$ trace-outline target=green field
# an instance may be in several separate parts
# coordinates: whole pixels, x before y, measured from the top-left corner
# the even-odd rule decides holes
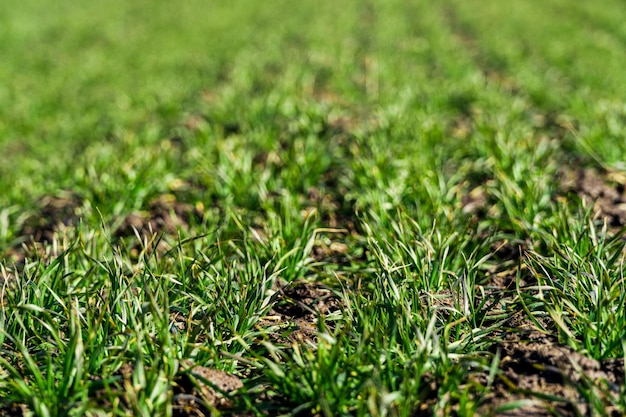
[[[491,0],[199,1],[36,2],[0,2],[0,416],[529,416],[626,416],[624,365],[626,341],[626,75],[626,5],[623,1]]]

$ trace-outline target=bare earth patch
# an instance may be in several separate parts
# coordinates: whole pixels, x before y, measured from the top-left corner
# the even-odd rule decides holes
[[[560,174],[561,178],[561,192],[565,194],[572,193],[576,194],[587,204],[593,205],[595,213],[602,219],[606,219],[609,226],[615,231],[626,225],[626,176],[622,173],[608,171],[604,171],[593,168],[583,168],[575,169],[567,168],[561,170]]]
[[[341,308],[341,303],[331,290],[327,288],[322,284],[302,281],[289,284],[279,289],[280,294],[276,306],[271,309],[268,316],[272,320],[259,323],[260,326],[278,324],[284,331],[270,336],[274,342],[288,344],[295,342],[305,342],[316,343],[318,330],[318,318],[320,314],[327,315]]]
[[[142,240],[136,244],[131,251],[136,255],[138,251],[138,246],[142,243],[150,242],[157,237],[163,235],[177,236],[179,230],[187,230],[191,224],[201,223],[204,210],[201,205],[194,205],[184,202],[178,201],[176,196],[172,194],[163,194],[150,201],[146,210],[132,213],[128,215],[116,229],[113,235],[117,238],[138,237]],[[164,241],[158,241],[157,250],[163,252],[170,248]]]
[[[227,410],[233,406],[232,395],[235,391],[243,387],[243,383],[238,377],[223,371],[198,365],[189,359],[181,363],[172,385],[172,406],[173,416],[180,417],[209,417],[213,415],[212,410]],[[93,400],[105,408],[111,408],[111,393],[118,393],[119,407],[130,410],[131,396],[125,389],[133,386],[132,380],[135,369],[131,363],[126,363],[107,382],[94,376],[91,380]]]
[[[179,417],[208,416],[213,415],[210,409],[226,409],[232,407],[233,403],[227,396],[244,386],[242,382],[238,377],[223,371],[196,365],[190,361],[185,361],[182,365],[182,370],[176,378],[173,399],[173,416]]]
[[[502,341],[494,346],[494,351],[499,349],[501,356],[499,365],[500,373],[493,386],[492,392],[486,397],[481,414],[492,414],[499,406],[502,410],[496,415],[513,417],[530,415],[545,416],[558,415],[567,416],[590,415],[588,392],[592,392],[602,401],[608,404],[606,394],[610,393],[614,396],[619,394],[618,387],[624,383],[624,366],[623,359],[613,359],[601,362],[586,357],[563,345],[558,344],[553,336],[531,329],[529,324],[517,323],[518,327],[507,334]],[[607,405],[607,415],[618,415],[616,410]]]
[[[500,355],[497,374],[486,395],[481,398],[478,414],[513,417],[530,416],[576,416],[591,415],[593,408],[591,403],[602,404],[607,416],[620,416],[620,412],[614,404],[624,384],[624,358],[613,358],[601,361],[590,358],[557,341],[555,336],[541,331],[519,306],[518,291],[525,291],[536,282],[526,269],[523,260],[529,243],[524,241],[514,242],[503,241],[492,244],[493,259],[498,264],[487,275],[481,295],[474,303],[475,307],[482,305],[487,311],[487,319],[492,314],[506,313],[514,316],[494,332],[491,351]],[[612,233],[619,232],[626,224],[626,176],[622,173],[592,168],[568,168],[560,169],[559,176],[560,186],[558,191],[561,198],[574,195],[593,208],[594,217],[605,221]],[[488,216],[489,203],[483,185],[479,185],[462,199],[462,210],[475,223]],[[562,130],[562,125],[548,121],[547,125],[558,133]],[[556,333],[556,327],[547,321],[541,326]],[[483,375],[478,382],[485,387],[488,383],[487,376]]]
[[[42,197],[40,203],[33,213],[24,222],[21,228],[17,233],[17,244],[5,253],[6,257],[16,264],[21,266],[27,256],[44,253],[44,247],[53,243],[56,236],[66,228],[76,226],[80,217],[81,207],[83,203],[82,199],[78,194],[67,190],[54,195],[49,195]]]
[[[172,235],[176,235],[178,229],[188,227],[190,223],[198,221],[202,219],[203,207],[194,206],[188,203],[178,201],[175,195],[171,194],[165,194],[157,197],[149,202],[147,210],[140,212],[136,212],[129,214],[115,231],[114,235],[118,237],[131,236],[135,234],[135,230],[142,236],[165,233]]]

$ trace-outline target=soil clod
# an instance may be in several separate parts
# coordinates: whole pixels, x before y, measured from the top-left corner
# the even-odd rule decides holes
[[[196,365],[190,361],[183,362],[183,372],[180,373],[175,380],[176,385],[173,400],[173,415],[178,417],[205,416],[212,416],[211,409],[224,409],[232,406],[232,402],[227,395],[243,387],[242,381],[237,377],[223,371]]]
[[[561,190],[564,194],[573,193],[577,195],[587,204],[592,204],[594,209],[594,214],[598,215],[601,219],[605,219],[608,225],[611,229],[616,230],[626,225],[626,194],[625,190],[626,182],[626,177],[622,174],[614,173],[604,170],[598,170],[594,168],[585,168],[583,169],[567,169],[561,170]]]

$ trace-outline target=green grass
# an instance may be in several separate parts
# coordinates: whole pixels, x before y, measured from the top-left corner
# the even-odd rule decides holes
[[[626,148],[624,144],[624,5],[615,0],[592,6],[556,0],[546,2],[350,0],[343,2],[187,2],[183,5],[144,1],[89,4],[66,0],[44,7],[31,0],[0,7],[0,154],[0,382],[0,414],[22,410],[34,416],[172,415],[187,362],[237,375],[243,383],[228,408],[201,398],[216,415],[325,415],[391,416],[492,414],[549,396],[509,384],[502,349],[521,322],[581,356],[604,363],[621,360],[623,381],[626,334],[623,225],[604,219],[576,190],[567,191],[564,178],[591,167],[607,178],[604,186],[623,195]],[[590,377],[581,369],[568,382],[592,415],[626,414],[623,384]],[[331,308],[317,311],[289,291],[324,286]],[[152,219],[155,235],[128,227],[132,215]],[[494,400],[495,385],[510,392],[508,403]],[[198,377],[198,388],[212,384]]]

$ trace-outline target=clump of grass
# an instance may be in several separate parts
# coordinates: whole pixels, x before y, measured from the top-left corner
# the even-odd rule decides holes
[[[625,244],[620,233],[610,235],[605,221],[600,228],[596,226],[589,210],[579,215],[585,222],[572,221],[576,216],[563,207],[560,216],[561,221],[552,229],[548,246],[552,252],[551,256],[531,252],[527,258],[527,264],[537,282],[537,292],[532,298],[540,302],[543,311],[548,313],[554,324],[562,341],[596,359],[619,358],[624,356],[624,322],[626,318],[620,305],[625,301],[623,268]]]

